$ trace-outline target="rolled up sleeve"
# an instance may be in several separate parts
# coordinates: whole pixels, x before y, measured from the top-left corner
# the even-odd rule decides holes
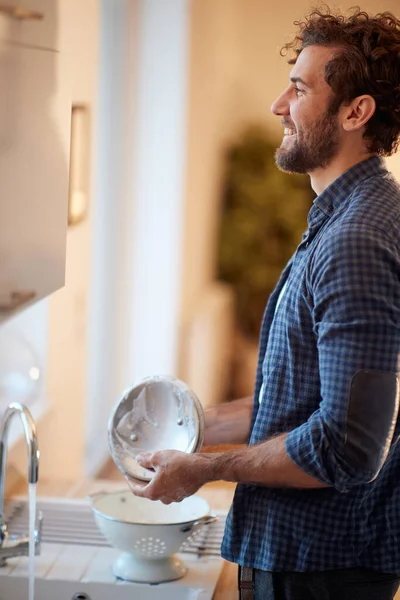
[[[400,332],[400,264],[398,247],[385,232],[367,225],[355,228],[349,223],[333,231],[317,251],[308,268],[308,285],[312,306],[315,335],[317,339],[320,386],[320,406],[306,422],[289,433],[286,442],[286,452],[296,465],[310,475],[342,492],[347,492],[352,486],[371,482],[378,474],[390,450],[399,408]]]

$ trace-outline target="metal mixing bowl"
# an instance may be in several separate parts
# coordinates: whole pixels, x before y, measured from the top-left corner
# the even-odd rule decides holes
[[[152,473],[138,464],[136,457],[139,453],[170,449],[191,453],[197,452],[202,445],[204,434],[204,413],[200,402],[195,394],[184,382],[172,377],[159,375],[147,378],[125,391],[114,407],[109,420],[108,433],[110,452],[118,468],[131,479],[141,482],[151,480]]]

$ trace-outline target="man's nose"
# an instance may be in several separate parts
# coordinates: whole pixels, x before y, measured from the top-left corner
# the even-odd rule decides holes
[[[289,103],[287,97],[287,90],[285,90],[273,103],[271,106],[271,111],[274,115],[279,116],[288,115],[289,113]]]

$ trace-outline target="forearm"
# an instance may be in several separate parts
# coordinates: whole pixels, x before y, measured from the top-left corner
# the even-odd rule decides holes
[[[253,401],[253,397],[247,397],[235,401],[224,403],[208,409],[205,412],[205,427],[204,446],[214,446],[224,444],[244,444],[248,443],[250,432]]]
[[[222,480],[240,483],[246,483],[269,487],[288,488],[320,488],[328,486],[313,478],[297,467],[287,454],[285,448],[285,441],[288,434],[283,434],[258,445],[222,453],[199,454],[199,466],[204,469],[208,481]]]

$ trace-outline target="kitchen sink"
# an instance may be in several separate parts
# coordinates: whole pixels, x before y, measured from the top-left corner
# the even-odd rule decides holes
[[[119,580],[113,575],[111,566],[120,553],[117,549],[110,547],[96,525],[89,501],[83,500],[64,500],[49,498],[39,498],[37,507],[43,515],[43,527],[41,551],[35,560],[35,600],[211,600],[223,563],[219,551],[226,514],[221,513],[218,521],[205,528],[204,536],[199,538],[190,546],[181,551],[178,555],[188,569],[187,574],[180,580],[157,584],[135,583]],[[29,562],[26,556],[8,559],[6,565],[0,568],[0,600],[28,600],[28,582]],[[26,499],[21,498],[10,501],[6,507],[6,518],[11,533],[19,534],[28,530],[28,503]]]
[[[222,560],[215,557],[178,556],[184,560],[188,570],[187,574],[180,580],[155,585],[126,582],[115,578],[110,567],[119,553],[114,548],[82,546],[74,546],[43,543],[41,553],[36,559],[35,600],[42,600],[201,600],[210,600],[222,566]],[[5,567],[0,568],[0,600],[28,600],[28,572],[29,564],[27,556],[9,559]]]
[[[207,591],[180,584],[162,584],[155,586],[149,586],[145,584],[130,584],[84,583],[61,580],[48,580],[38,579],[35,585],[35,597],[39,600],[109,600],[113,597],[117,600],[205,600],[211,598]],[[27,578],[0,576],[0,600],[26,600],[28,596],[28,587]]]

